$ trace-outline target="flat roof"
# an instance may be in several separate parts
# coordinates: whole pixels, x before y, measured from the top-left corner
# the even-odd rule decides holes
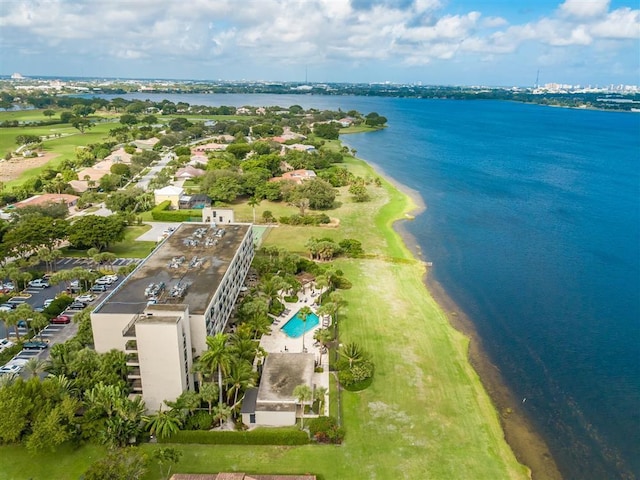
[[[258,405],[262,402],[276,403],[296,401],[293,392],[296,386],[303,384],[311,386],[310,383],[314,372],[315,362],[314,364],[315,356],[310,353],[269,353],[265,360],[257,399]]]
[[[104,303],[96,308],[95,313],[141,313],[147,308],[148,298],[144,291],[152,284],[157,285],[164,283],[164,288],[157,293],[157,307],[166,310],[168,305],[177,304],[188,304],[190,314],[203,315],[205,311],[243,240],[250,228],[251,224],[223,224],[183,223],[146,258],[130,276],[125,279],[107,298]],[[181,295],[176,292],[180,287],[185,287]],[[218,230],[224,230],[224,234],[220,235]]]

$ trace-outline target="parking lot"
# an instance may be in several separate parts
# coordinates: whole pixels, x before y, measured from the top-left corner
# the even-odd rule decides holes
[[[70,317],[71,321],[67,324],[57,324],[51,323],[32,339],[47,342],[49,347],[43,350],[23,350],[13,357],[9,364],[15,361],[28,360],[35,357],[41,360],[48,360],[50,347],[58,343],[62,343],[73,337],[77,333],[78,327],[72,318],[82,310],[67,309],[60,314]],[[47,287],[28,287],[18,295],[25,298],[25,302],[35,309],[43,307],[46,300],[54,298],[66,290],[67,284],[64,282],[57,285],[51,285]],[[58,270],[64,270],[76,267],[89,268],[95,268],[95,264],[91,261],[83,258],[63,258],[58,263]],[[92,292],[95,298],[88,306],[97,305],[103,297],[110,293],[122,279],[121,277],[111,283],[102,282],[105,286],[105,292]],[[113,264],[114,268],[139,262],[139,259],[116,259]],[[8,337],[15,341],[15,335],[12,330],[10,337],[4,325],[0,323],[0,338]],[[22,340],[28,333],[27,326],[17,326],[18,332]]]

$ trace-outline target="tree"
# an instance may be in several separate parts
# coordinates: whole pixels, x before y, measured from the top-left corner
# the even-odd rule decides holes
[[[333,207],[334,202],[336,195],[336,189],[328,182],[319,178],[312,178],[295,187],[294,192],[300,197],[309,199],[309,207],[316,209],[328,209]]]
[[[364,352],[358,344],[354,343],[346,343],[340,350],[340,356],[345,359],[348,363],[350,368],[352,368],[354,364],[361,362],[365,360]]]
[[[30,377],[35,378],[39,377],[42,373],[46,372],[46,368],[47,364],[44,360],[41,360],[36,357],[33,357],[28,360],[23,367],[23,371]]]
[[[76,220],[70,228],[69,241],[75,248],[86,248],[95,247],[100,251],[104,249],[111,243],[124,239],[125,222],[119,217],[115,215],[104,217],[93,215],[87,215]]]
[[[243,189],[242,184],[239,177],[235,175],[227,175],[221,175],[217,177],[207,191],[208,195],[216,202],[223,202],[228,203],[232,202],[242,193]]]
[[[86,117],[91,114],[95,112],[95,110],[91,105],[81,104],[76,104],[72,106],[72,112],[77,116],[82,117]]]
[[[303,329],[302,342],[303,352],[307,351],[306,350],[305,345],[305,341],[306,325],[307,317],[313,313],[310,307],[308,306],[303,306],[298,313],[298,315],[301,319],[303,323]]]
[[[320,352],[319,365],[322,365],[322,358],[323,352],[331,341],[333,340],[333,335],[331,331],[325,327],[321,329],[317,329],[314,333],[314,338],[320,345]],[[320,315],[324,314],[321,306],[318,310],[318,314]]]
[[[318,414],[323,415],[324,413],[324,408],[326,397],[328,391],[326,387],[317,387],[313,393],[314,401],[318,401]]]
[[[60,119],[61,123],[65,124],[70,122],[74,117],[74,115],[72,112],[68,111],[62,111],[60,115]]]
[[[208,412],[210,416],[212,413],[212,409],[213,403],[219,396],[219,387],[215,383],[205,382],[200,384],[200,388],[199,393],[201,399],[208,404]]]
[[[248,205],[252,207],[253,215],[253,222],[255,225],[256,221],[256,207],[260,204],[261,200],[255,197],[251,197],[248,202]]]
[[[227,374],[231,365],[231,356],[226,344],[229,336],[223,333],[219,333],[214,336],[208,336],[206,340],[208,349],[200,356],[199,362],[204,365],[207,370],[211,374],[216,371],[218,375],[219,397],[219,405],[223,405],[223,375]]]
[[[349,192],[353,197],[354,201],[359,202],[367,202],[370,198],[369,194],[364,184],[359,183],[355,183],[357,184],[352,184],[349,188]]]
[[[339,139],[339,124],[332,122],[329,123],[320,123],[315,125],[313,129],[314,132],[318,137],[328,139]]]
[[[235,407],[238,401],[238,396],[241,391],[244,392],[246,389],[255,385],[253,372],[251,364],[245,360],[239,359],[233,362],[232,362],[227,381],[228,382],[227,397],[228,402],[233,396],[232,408]]]
[[[23,256],[34,252],[43,249],[51,251],[61,244],[62,241],[66,238],[69,224],[65,219],[56,219],[39,215],[31,215],[20,219],[18,224],[9,230],[4,237],[4,242],[8,247],[9,251],[16,255]]]
[[[365,118],[365,124],[372,127],[380,127],[385,126],[383,125],[387,123],[387,118],[379,115],[377,112],[372,112],[368,114],[367,114]]]
[[[121,115],[119,122],[124,125],[129,125],[129,126],[137,124],[138,122],[136,115],[129,113]]]
[[[122,163],[114,163],[110,168],[110,172],[113,174],[119,175],[123,177],[128,178],[131,176],[131,170],[129,166],[129,165]]]
[[[153,451],[152,455],[152,459],[155,460],[159,467],[161,474],[163,478],[167,479],[169,478],[172,466],[178,463],[182,454],[182,452],[172,447],[163,447],[157,449]],[[165,464],[167,468],[166,473],[164,469]]]
[[[127,447],[109,451],[106,456],[93,463],[83,476],[83,480],[139,480],[146,472],[146,457],[141,451],[134,447]]]
[[[93,126],[93,124],[88,118],[80,117],[75,117],[71,119],[71,123],[73,127],[77,129],[82,133],[89,129]]]
[[[16,136],[16,144],[21,146],[22,145],[31,145],[35,144],[40,143],[41,139],[39,136],[35,135],[22,134],[24,135],[20,135]]]
[[[295,387],[293,391],[293,395],[301,405],[301,431],[304,427],[305,403],[310,401],[312,398],[312,391],[310,387],[306,384],[302,384]]]
[[[55,111],[50,109],[47,109],[42,112],[44,116],[49,117],[49,118],[55,115],[56,112]]]
[[[231,154],[235,156],[238,160],[242,160],[252,150],[252,146],[247,143],[233,143],[228,145],[226,151]]]
[[[171,411],[163,411],[161,407],[157,412],[157,413],[146,419],[147,427],[151,434],[156,436],[162,439],[169,438],[174,434],[179,431],[182,426],[182,421],[176,414]]]

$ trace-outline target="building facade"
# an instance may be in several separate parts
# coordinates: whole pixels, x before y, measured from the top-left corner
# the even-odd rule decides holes
[[[206,337],[224,331],[254,256],[254,248],[251,224],[225,224],[224,228],[198,223],[181,225],[112,292],[90,313],[96,351],[103,353],[115,348],[126,353],[131,370],[129,379],[133,392],[142,395],[149,410],[158,410],[165,400],[173,400],[185,390],[193,390],[194,384],[192,370],[193,360],[206,350]]]

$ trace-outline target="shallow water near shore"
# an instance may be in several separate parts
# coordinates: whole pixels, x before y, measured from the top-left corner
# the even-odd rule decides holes
[[[358,151],[358,156],[379,165],[392,178],[420,194],[428,208],[404,226],[420,248],[423,258],[434,263],[429,275],[454,303],[470,319],[486,353],[509,389],[509,398],[544,437],[565,479],[640,478],[640,366],[637,349],[640,342],[640,115],[623,113],[560,109],[506,102],[399,99],[372,97],[326,97],[287,95],[167,95],[138,94],[125,97],[163,99],[209,105],[271,105],[375,111],[389,118],[389,127],[379,132],[344,136],[341,140]]]

